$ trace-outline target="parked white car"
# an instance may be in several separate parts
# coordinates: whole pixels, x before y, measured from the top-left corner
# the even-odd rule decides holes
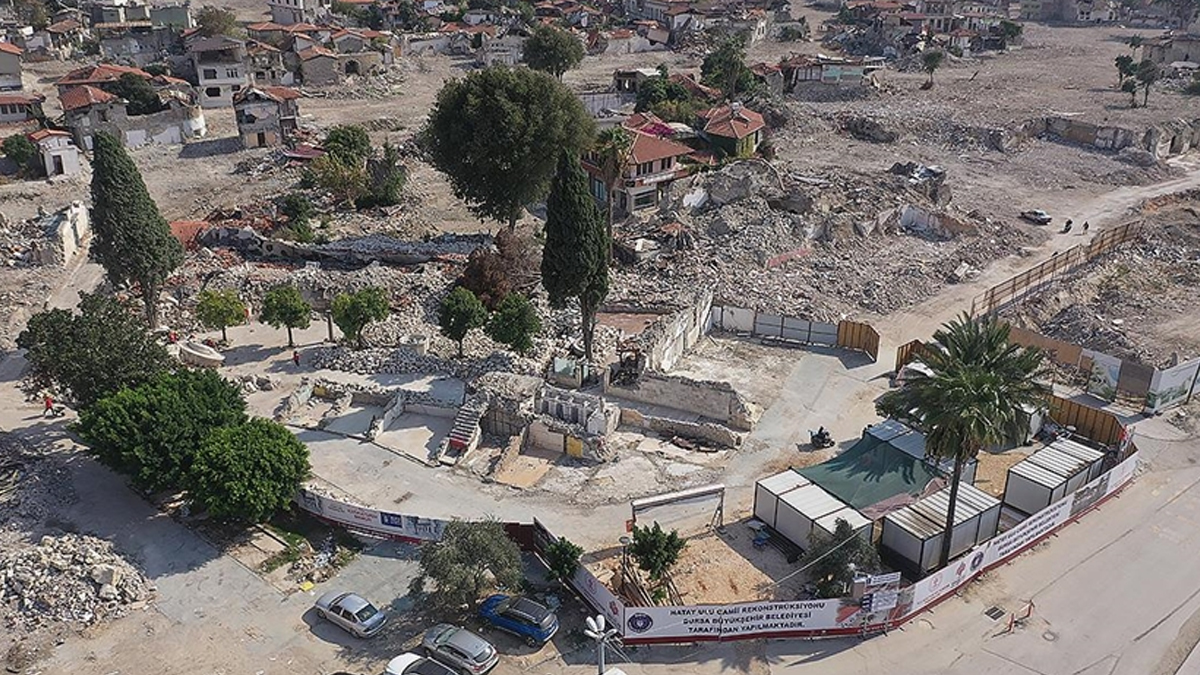
[[[361,639],[371,637],[379,633],[387,622],[387,615],[359,595],[352,593],[332,591],[321,596],[315,603],[315,610],[318,617],[328,620]]]

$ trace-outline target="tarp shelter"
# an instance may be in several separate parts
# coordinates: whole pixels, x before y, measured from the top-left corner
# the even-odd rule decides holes
[[[1064,497],[1102,473],[1104,453],[1074,441],[1059,439],[1013,466],[1008,471],[1003,500],[1003,504],[1027,516],[1035,513]]]
[[[944,477],[937,470],[912,454],[870,433],[865,433],[859,442],[838,456],[823,463],[796,470],[803,476],[869,518],[878,518],[889,511],[910,503],[926,492],[932,480]]]
[[[883,520],[881,546],[892,555],[892,563],[904,571],[919,577],[923,576],[937,568],[943,543],[945,523],[949,504],[949,486],[912,504],[888,514]],[[951,538],[951,559],[994,536],[998,529],[1002,502],[969,484],[961,483],[956,500],[955,523]]]
[[[923,434],[895,420],[889,419],[867,428],[866,434],[891,445],[903,451],[911,456],[937,468],[945,477],[953,474],[953,459],[940,460],[927,456],[925,438]],[[963,483],[973,483],[978,463],[976,459],[971,459],[964,463],[962,477]]]

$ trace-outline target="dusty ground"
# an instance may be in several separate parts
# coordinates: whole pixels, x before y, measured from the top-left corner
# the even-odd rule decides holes
[[[974,482],[974,486],[998,498],[1003,496],[1008,470],[1014,465],[1026,458],[1032,452],[1022,448],[1018,448],[1001,453],[981,452],[977,458],[978,463]]]
[[[1170,366],[1173,359],[1188,360],[1200,353],[1200,257],[1200,191],[1193,191],[1170,198],[1157,200],[1143,208],[1138,218],[1143,224],[1143,239],[1107,256],[1042,293],[1032,296],[1005,312],[1019,325],[1052,337],[1115,356],[1159,367]]]

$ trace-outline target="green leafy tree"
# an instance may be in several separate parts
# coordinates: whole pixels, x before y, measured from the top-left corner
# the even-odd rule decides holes
[[[4,155],[15,163],[22,174],[33,172],[36,167],[39,154],[37,147],[25,134],[18,133],[5,139],[0,147]]]
[[[195,456],[202,442],[219,427],[245,422],[245,403],[237,387],[211,370],[184,370],[173,373],[162,372],[146,383],[108,395],[83,410],[74,428],[88,447],[88,451],[102,463],[130,477],[134,485],[147,491],[178,490],[185,486]]]
[[[128,387],[135,387],[148,381],[176,364],[163,346],[157,343],[127,306],[109,296],[82,293],[77,313],[61,309],[45,311],[32,316],[17,340],[18,347],[27,350],[25,357],[30,366],[29,380],[32,387],[56,389],[85,409],[104,396]]]
[[[197,13],[195,18],[199,33],[206,37],[213,37],[221,35],[230,36],[238,36],[241,32],[241,27],[236,18],[236,14],[231,10],[213,6],[204,6]]]
[[[592,350],[596,313],[608,292],[608,266],[611,245],[606,225],[588,189],[587,180],[577,156],[563,152],[560,159],[558,170],[546,204],[545,243],[541,265],[542,283],[548,293],[551,306],[564,307],[571,298],[579,300],[585,356],[589,362],[594,358]]]
[[[15,0],[12,5],[18,18],[22,23],[30,26],[37,31],[43,30],[49,25],[50,19],[50,13],[44,0]]]
[[[309,163],[304,172],[304,182],[329,192],[337,201],[355,203],[368,193],[367,176],[365,168],[362,164],[347,164],[329,155],[318,158]]]
[[[366,194],[356,199],[355,204],[357,208],[381,207],[392,206],[398,203],[407,178],[407,171],[401,162],[399,149],[388,143],[384,143],[382,157],[368,159],[366,163]]]
[[[93,241],[90,254],[105,269],[107,277],[114,286],[135,282],[140,288],[148,322],[153,326],[157,324],[157,302],[159,293],[167,277],[183,261],[183,248],[179,241],[174,237],[147,190],[140,174],[119,140],[103,131],[93,134],[92,180],[91,185]]]
[[[293,240],[305,243],[313,242],[314,234],[310,222],[315,210],[307,196],[297,192],[292,192],[281,198],[278,204],[279,212],[287,218],[287,225],[280,231],[281,235]]]
[[[1138,84],[1136,80],[1131,78],[1122,82],[1121,87],[1121,91],[1130,94],[1131,98],[1130,108],[1136,108],[1137,106],[1136,97],[1138,88]]]
[[[846,520],[839,518],[835,522],[835,530],[832,536],[814,528],[810,536],[810,546],[801,562],[808,570],[808,577],[813,580],[819,598],[839,598],[848,594],[856,576],[864,574],[873,574],[881,569],[878,553],[874,546],[853,530]]]
[[[330,157],[348,166],[359,166],[363,164],[371,152],[371,144],[369,135],[363,127],[355,125],[340,125],[332,128],[328,133],[324,142],[323,147]]]
[[[530,68],[550,73],[560,80],[566,71],[579,65],[584,55],[584,44],[569,32],[549,26],[538,25],[524,44],[523,59]]]
[[[1137,67],[1134,77],[1143,89],[1143,107],[1148,106],[1148,97],[1151,86],[1161,77],[1161,71],[1158,65],[1151,60],[1147,59],[1140,62]]]
[[[1127,44],[1131,50],[1131,58],[1136,55],[1136,50],[1144,45],[1145,39],[1139,35],[1132,35],[1127,38]]]
[[[742,40],[735,38],[729,38],[722,42],[717,49],[705,57],[701,65],[701,80],[703,84],[719,89],[731,100],[756,89],[756,81],[753,73],[745,63],[745,49]]]
[[[948,562],[958,489],[964,465],[984,448],[998,443],[1022,440],[1028,429],[1028,409],[1045,409],[1049,388],[1040,381],[1044,376],[1042,352],[1009,342],[1009,327],[992,317],[976,319],[964,314],[933,333],[934,344],[916,359],[928,368],[929,374],[917,372],[904,388],[885,393],[877,403],[878,413],[909,423],[925,432],[927,453],[936,458],[952,459],[954,464],[941,558],[943,566]]]
[[[311,321],[312,307],[304,298],[296,286],[289,284],[281,284],[269,290],[264,296],[261,314],[261,320],[275,328],[286,327],[288,336],[288,348],[294,348],[293,329],[297,328],[302,329],[307,328]]]
[[[226,330],[228,326],[237,325],[245,320],[246,306],[239,298],[236,292],[230,288],[217,291],[207,290],[199,294],[196,309],[196,316],[202,324],[210,329],[220,329],[222,333],[222,342],[228,342]]]
[[[578,155],[590,144],[595,125],[578,98],[551,75],[527,69],[486,68],[447,83],[439,93],[422,138],[434,165],[448,176],[455,194],[469,203],[475,214],[505,222],[514,230],[522,207],[545,197],[556,166],[558,153],[565,150]]]
[[[423,544],[420,550],[420,574],[411,582],[410,591],[419,595],[424,593],[427,582],[434,581],[434,589],[431,594],[432,604],[442,610],[457,611],[465,607],[473,607],[485,593],[493,588],[506,589],[518,588],[523,578],[519,548],[507,535],[502,524],[496,521],[468,522],[455,520],[447,524],[441,539]]]
[[[576,572],[579,566],[580,559],[584,552],[583,548],[566,539],[561,537],[546,547],[545,552],[547,567],[547,577],[552,581],[557,581],[565,586],[569,584]]]
[[[629,131],[620,125],[605,129],[599,135],[593,151],[598,158],[601,171],[605,181],[606,193],[606,220],[608,236],[611,242],[613,231],[615,196],[616,188],[630,160],[633,138]]]
[[[123,73],[116,81],[102,85],[106,91],[128,102],[127,109],[128,114],[134,116],[156,113],[168,109],[147,79],[140,75],[132,73]]]
[[[310,472],[308,448],[285,426],[263,418],[255,418],[238,425],[216,428],[204,438],[193,460],[187,483],[188,494],[192,502],[205,510],[214,518],[249,523],[262,522],[278,511],[287,507]]]
[[[945,52],[936,49],[934,50],[928,50],[922,53],[922,69],[928,74],[927,87],[932,87],[934,82],[934,73],[940,68],[944,61],[945,57]]]
[[[541,330],[541,322],[533,306],[525,296],[512,292],[501,301],[485,326],[485,333],[495,341],[508,346],[518,353],[526,353],[533,347],[532,337]]]
[[[1006,20],[1002,20],[1000,24],[1000,31],[1004,41],[1004,47],[1006,48],[1023,34],[1023,24],[1014,21]]]
[[[169,76],[171,72],[169,65],[165,63],[151,63],[142,68],[143,71],[153,76]]]
[[[651,527],[633,526],[632,541],[628,551],[640,568],[648,574],[651,580],[660,581],[664,579],[678,560],[686,546],[686,541],[681,538],[676,530],[666,531],[655,521]]]
[[[1133,57],[1128,55],[1120,55],[1114,59],[1114,63],[1118,71],[1118,87],[1124,91],[1123,86],[1127,78],[1131,77],[1135,74],[1136,70]]]
[[[451,291],[443,300],[439,314],[439,326],[441,334],[455,341],[457,345],[458,356],[463,357],[463,340],[470,330],[484,326],[488,317],[486,309],[478,297],[468,289],[460,286]]]
[[[332,319],[342,332],[360,350],[364,345],[362,335],[364,328],[372,322],[384,320],[389,314],[389,300],[384,290],[372,286],[352,294],[342,293],[335,297],[331,306]]]

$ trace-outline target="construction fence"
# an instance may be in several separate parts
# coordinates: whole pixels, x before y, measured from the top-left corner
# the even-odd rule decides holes
[[[797,344],[839,347],[865,353],[874,361],[878,359],[880,338],[878,332],[868,324],[850,321],[842,321],[836,324],[810,321],[787,316],[738,307],[713,304],[710,316],[710,327],[735,333],[746,334],[765,339]]]
[[[1140,234],[1142,223],[1132,222],[1097,234],[1089,243],[1078,245],[1055,255],[1050,259],[987,290],[973,300],[972,313],[976,316],[993,314],[1030,294],[1045,290],[1057,280],[1079,269],[1099,257],[1137,238]]]

